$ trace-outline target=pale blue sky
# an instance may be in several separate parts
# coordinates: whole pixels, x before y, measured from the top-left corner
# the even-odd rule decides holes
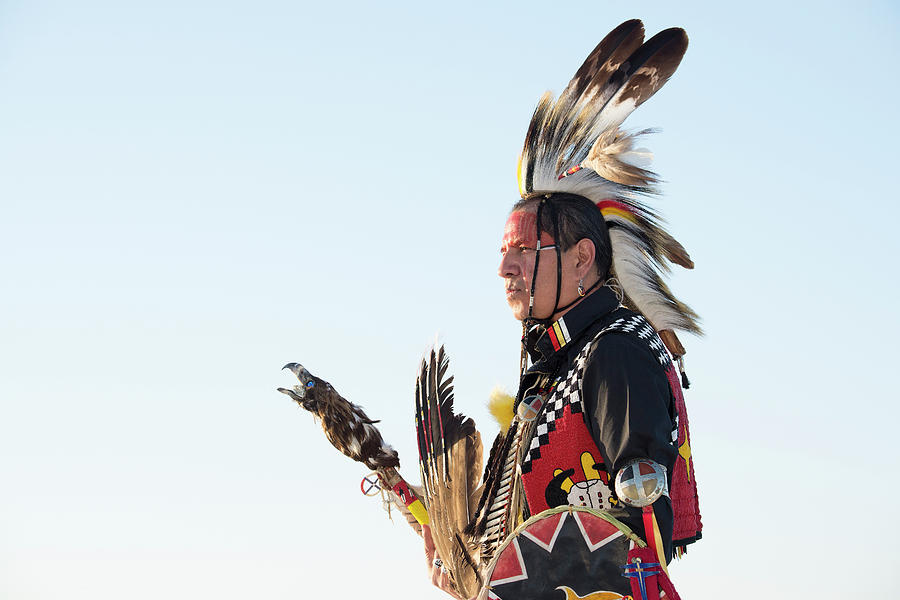
[[[885,597],[900,581],[896,504],[898,394],[895,388],[897,219],[898,8],[890,2],[623,3],[383,4],[304,5],[293,2],[0,2],[0,482],[0,597],[17,600],[207,598],[444,597],[425,583],[418,539],[357,491],[365,469],[333,451],[310,418],[273,389],[291,382],[281,365],[299,361],[367,409],[399,452],[408,478],[417,480],[411,410],[415,362],[437,332],[448,345],[457,379],[458,406],[476,419],[486,439],[497,431],[483,405],[492,386],[516,387],[518,328],[505,305],[497,270],[499,238],[507,210],[516,197],[515,162],[534,104],[545,89],[558,93],[602,35],[626,18],[642,17],[650,34],[675,24],[688,30],[692,45],[673,80],[625,123],[632,128],[661,127],[647,142],[666,185],[658,206],[698,267],[673,274],[672,287],[703,316],[706,338],[684,338],[692,387],[687,394],[706,535],[671,571],[684,599]]]

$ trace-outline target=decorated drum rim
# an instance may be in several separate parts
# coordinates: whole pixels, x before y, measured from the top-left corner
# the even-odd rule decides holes
[[[491,588],[488,574],[492,573],[503,552],[521,532],[537,521],[552,515],[564,512],[585,512],[604,520],[616,527],[632,542],[640,548],[646,547],[646,543],[626,525],[611,515],[607,511],[585,507],[569,505],[565,505],[545,510],[532,516],[515,528],[497,548],[486,568],[482,572],[484,583],[478,595],[476,600],[486,600],[487,595]]]

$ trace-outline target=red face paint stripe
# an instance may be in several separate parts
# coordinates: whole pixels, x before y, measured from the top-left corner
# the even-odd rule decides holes
[[[502,244],[503,250],[511,247],[526,246],[524,247],[535,248],[537,239],[536,230],[536,213],[525,211],[515,211],[509,216],[504,229],[504,233]],[[555,244],[553,238],[547,232],[542,232],[541,239],[542,246]]]

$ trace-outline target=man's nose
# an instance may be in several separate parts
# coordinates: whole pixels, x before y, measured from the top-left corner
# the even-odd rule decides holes
[[[511,255],[511,253],[507,253],[502,256],[498,269],[498,275],[503,278],[512,277],[517,276],[521,274],[521,267],[515,259]]]

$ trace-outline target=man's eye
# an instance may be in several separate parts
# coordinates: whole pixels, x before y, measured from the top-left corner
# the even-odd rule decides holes
[[[500,252],[502,256],[506,256],[511,250],[514,254],[519,255],[527,254],[535,251],[537,249],[522,245],[521,246],[503,247],[501,248]]]

